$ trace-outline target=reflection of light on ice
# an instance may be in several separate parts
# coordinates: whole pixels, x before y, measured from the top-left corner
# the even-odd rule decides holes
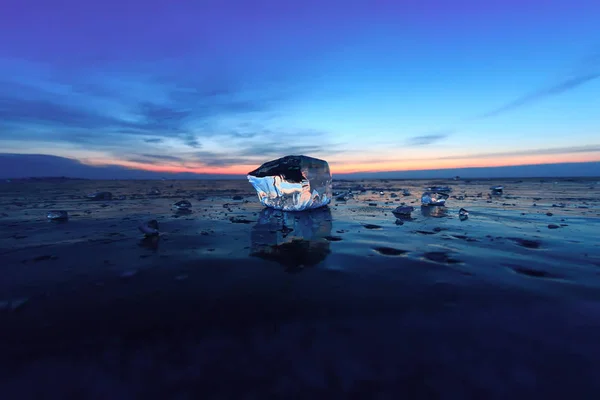
[[[257,224],[253,228],[251,232],[251,255],[276,262],[291,268],[295,268],[301,265],[308,266],[315,265],[324,260],[330,252],[330,243],[325,238],[331,235],[332,227],[331,211],[327,208],[298,212],[288,212],[267,208],[260,213]]]
[[[260,201],[265,206],[280,210],[291,211],[301,211],[321,207],[330,203],[332,195],[331,177],[328,165],[325,161],[303,156],[289,156],[265,164],[248,174],[248,180],[255,188]]]

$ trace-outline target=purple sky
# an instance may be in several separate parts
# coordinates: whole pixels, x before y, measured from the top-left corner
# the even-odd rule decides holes
[[[600,160],[600,2],[595,0],[467,1],[111,1],[87,1],[3,0],[0,23],[0,152],[60,156],[95,165],[112,165],[166,172],[244,173],[266,160],[298,152],[327,159],[335,172],[433,169]]]

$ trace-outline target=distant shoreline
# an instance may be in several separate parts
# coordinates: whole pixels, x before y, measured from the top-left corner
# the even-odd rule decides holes
[[[336,178],[334,174],[333,182],[375,181],[431,181],[458,182],[485,181],[514,181],[525,180],[548,181],[556,180],[559,181],[595,181],[600,180],[600,176],[574,176],[570,177],[564,176],[557,177],[553,176],[542,177],[538,176],[529,177],[525,176],[521,177],[488,177],[462,178],[458,179],[450,178],[433,177],[425,178],[390,178],[376,177]],[[3,179],[0,183],[29,183],[33,182],[48,183],[56,183],[74,181],[175,181],[188,181],[192,180],[207,181],[220,181],[247,180],[243,177],[229,177],[225,175],[222,177],[214,177],[208,178],[200,176],[196,178],[193,177],[185,178],[178,177],[174,178],[93,178],[61,177],[34,177],[7,179]]]

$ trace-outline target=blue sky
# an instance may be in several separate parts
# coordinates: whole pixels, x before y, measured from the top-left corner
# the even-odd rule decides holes
[[[334,173],[370,171],[458,168],[600,160],[600,3],[591,0],[470,1],[204,1],[175,3],[163,1],[106,1],[97,3],[67,0],[55,2],[7,0],[0,15],[0,153],[43,154],[75,159],[91,165],[111,165],[164,172],[243,173],[270,159],[299,152],[329,160]]]

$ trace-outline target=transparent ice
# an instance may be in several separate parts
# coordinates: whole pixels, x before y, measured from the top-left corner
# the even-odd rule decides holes
[[[67,220],[68,218],[68,214],[66,211],[60,210],[52,210],[54,211],[49,211],[47,214],[47,218],[50,220]]]
[[[322,207],[330,203],[332,196],[332,181],[329,166],[326,161],[306,156],[288,156],[265,163],[255,170],[249,173],[247,177],[257,192],[259,200],[263,205],[274,209],[288,211],[300,211]]]
[[[414,207],[410,206],[399,206],[393,211],[391,212],[397,217],[401,217],[410,216],[413,211],[414,211]]]
[[[426,192],[422,194],[421,202],[422,200],[422,205],[427,206],[444,206],[447,199],[448,199],[449,195],[445,193],[433,192]]]

